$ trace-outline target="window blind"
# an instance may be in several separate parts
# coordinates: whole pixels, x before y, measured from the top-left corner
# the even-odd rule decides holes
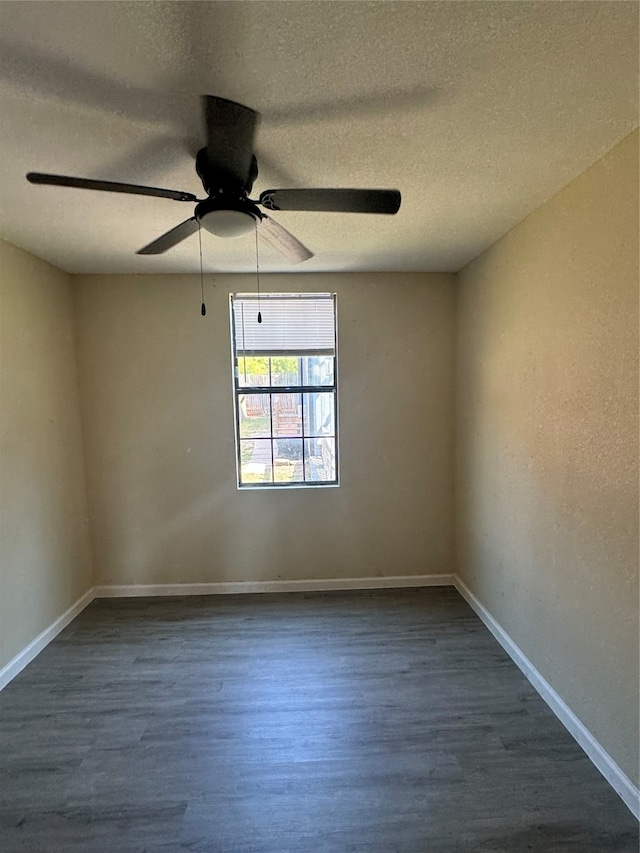
[[[261,295],[259,301],[257,294],[232,295],[231,300],[236,354],[250,356],[288,355],[300,356],[309,355],[335,355],[335,300],[333,294]],[[258,323],[258,311],[263,321]]]

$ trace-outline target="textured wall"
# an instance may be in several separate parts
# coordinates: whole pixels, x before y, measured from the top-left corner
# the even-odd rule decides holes
[[[637,784],[638,767],[638,135],[636,131],[460,273],[457,357],[457,557],[459,574],[603,746]]]
[[[262,291],[336,291],[338,300],[341,484],[339,488],[238,492],[236,485],[228,293],[255,290],[255,276],[207,276],[208,317],[200,317],[199,280],[193,276],[92,276],[75,278],[81,394],[86,444],[87,471],[97,583],[166,583],[347,577],[451,572],[453,529],[453,336],[455,297],[453,276],[416,274],[263,275]]]
[[[92,586],[92,577],[72,315],[71,277],[10,244],[0,241],[0,576],[0,668],[9,661]]]

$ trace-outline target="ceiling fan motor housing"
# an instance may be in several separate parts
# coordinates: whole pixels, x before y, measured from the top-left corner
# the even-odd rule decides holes
[[[209,197],[196,206],[195,217],[206,230],[217,236],[226,238],[243,236],[255,229],[256,223],[262,219],[262,215],[256,205],[248,199],[248,194],[251,190],[258,171],[256,158],[252,155],[248,178],[243,181],[230,172],[217,166],[212,166],[207,148],[201,148],[196,155],[196,170]]]
[[[196,170],[201,180],[206,193],[211,196],[221,191],[234,192],[248,196],[258,175],[258,167],[255,155],[251,155],[250,169],[246,179],[242,179],[217,165],[212,165],[207,148],[201,148],[196,154]]]

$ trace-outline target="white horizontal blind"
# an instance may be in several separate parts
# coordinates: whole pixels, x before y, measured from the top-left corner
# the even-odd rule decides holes
[[[262,294],[258,300],[257,294],[232,295],[232,312],[234,328],[235,351],[237,356],[303,355],[335,355],[335,299],[332,293],[279,295]],[[263,322],[257,322],[259,311]]]

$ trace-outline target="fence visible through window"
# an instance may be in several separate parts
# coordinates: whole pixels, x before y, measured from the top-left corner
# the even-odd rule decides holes
[[[332,294],[261,294],[259,306],[257,293],[231,296],[238,481],[239,487],[338,485],[337,445],[337,410],[335,298]],[[259,310],[262,322],[257,320]]]

